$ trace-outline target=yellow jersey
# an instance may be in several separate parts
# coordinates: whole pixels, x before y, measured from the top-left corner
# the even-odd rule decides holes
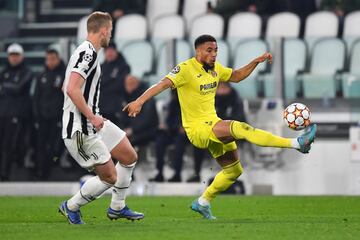
[[[232,72],[232,68],[226,68],[216,61],[213,70],[206,71],[201,63],[198,62],[194,57],[177,65],[166,77],[172,81],[178,93],[179,103],[180,103],[183,127],[188,131],[190,127],[195,126],[200,121],[210,121],[214,119],[218,119],[215,108],[215,97],[216,91],[219,81],[227,81],[230,79]]]

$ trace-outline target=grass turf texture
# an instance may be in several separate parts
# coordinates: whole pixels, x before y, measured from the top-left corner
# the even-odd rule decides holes
[[[0,197],[0,239],[4,240],[11,239],[41,240],[72,239],[83,240],[98,239],[172,239],[223,239],[346,239],[360,239],[360,197],[283,197],[263,196],[259,197],[251,196],[219,196],[212,204],[213,214],[219,218],[214,221],[203,220],[200,215],[191,211],[189,207],[194,197],[130,197],[127,201],[131,208],[145,213],[145,220],[132,222],[127,220],[110,221],[106,216],[106,210],[110,201],[110,197],[104,197],[82,208],[83,219],[87,224],[80,226],[69,225],[64,217],[56,211],[58,206],[66,197]]]

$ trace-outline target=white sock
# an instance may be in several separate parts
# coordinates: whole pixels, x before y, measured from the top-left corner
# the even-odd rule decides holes
[[[198,203],[203,206],[209,206],[210,204],[210,202],[202,196],[198,198]]]
[[[291,140],[291,144],[294,149],[300,149],[300,145],[297,139],[298,138],[294,138]]]
[[[117,176],[117,180],[112,190],[112,197],[111,201],[110,206],[113,210],[120,210],[126,206],[125,201],[127,189],[129,188],[132,178],[133,169],[134,169],[136,163],[134,163],[130,165],[123,165],[119,163],[117,163],[115,167],[116,168]]]
[[[72,197],[67,201],[67,207],[72,211],[76,211],[82,206],[94,200],[104,192],[112,186],[113,185],[100,180],[99,176],[94,176],[86,181],[79,191]]]

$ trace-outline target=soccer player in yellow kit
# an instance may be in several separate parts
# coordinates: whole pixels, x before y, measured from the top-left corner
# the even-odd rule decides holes
[[[316,125],[311,125],[305,133],[297,138],[285,138],[274,135],[269,132],[258,129],[251,126],[246,123],[233,120],[223,120],[218,117],[215,110],[215,94],[219,81],[228,81],[238,83],[248,77],[258,64],[267,61],[272,62],[272,54],[266,53],[256,58],[244,67],[234,70],[225,67],[216,61],[217,53],[218,49],[216,39],[209,35],[201,35],[195,41],[195,47],[196,53],[195,57],[183,62],[179,64],[167,75],[162,80],[145,91],[139,98],[125,106],[124,111],[128,111],[128,116],[135,117],[140,112],[143,104],[152,97],[158,94],[168,88],[176,89],[181,107],[182,123],[188,137],[192,144],[199,148],[207,148],[223,169],[216,176],[213,182],[205,191],[202,196],[192,202],[191,209],[199,213],[204,217],[208,219],[215,219],[210,210],[210,202],[214,199],[216,195],[225,190],[233,184],[243,171],[237,152],[237,147],[235,140],[246,140],[257,145],[267,147],[293,148],[298,150],[303,153],[308,153],[315,138],[316,130]]]

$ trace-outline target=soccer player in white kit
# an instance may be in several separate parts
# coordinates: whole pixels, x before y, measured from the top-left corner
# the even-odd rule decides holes
[[[137,159],[137,154],[123,131],[110,121],[103,118],[99,113],[98,102],[99,104],[100,79],[101,71],[97,54],[102,47],[107,47],[111,38],[112,24],[111,16],[107,13],[101,12],[93,12],[87,20],[87,40],[80,44],[71,57],[67,67],[63,88],[64,94],[63,119],[63,130],[62,135],[66,146],[71,155],[78,163],[82,167],[90,171],[94,171],[97,175],[87,180],[78,192],[68,200],[60,205],[59,210],[68,220],[72,224],[83,224],[81,217],[80,208],[98,197],[107,189],[112,188],[112,197],[110,205],[107,211],[107,216],[111,219],[125,218],[135,220],[144,218],[144,214],[133,211],[125,204],[126,191],[130,184],[132,175]],[[112,159],[116,160],[115,166]]]

